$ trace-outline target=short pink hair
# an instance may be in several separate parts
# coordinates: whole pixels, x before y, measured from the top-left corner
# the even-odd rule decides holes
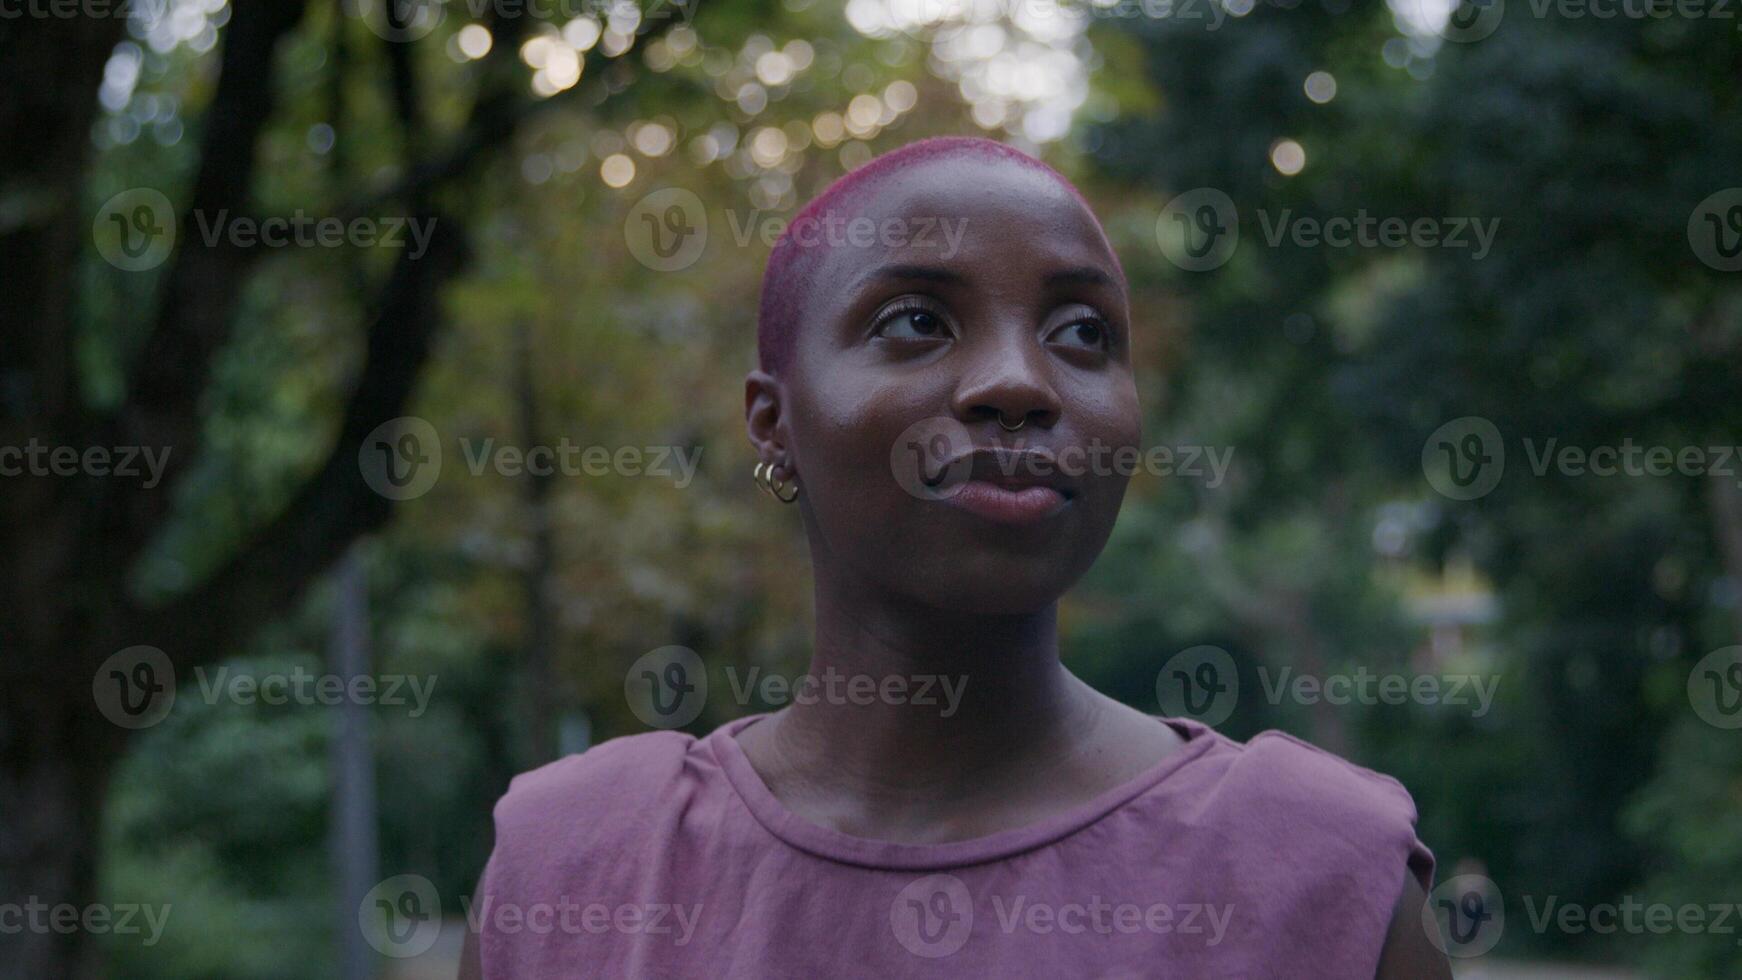
[[[804,247],[794,240],[793,231],[819,221],[819,215],[849,211],[849,206],[891,173],[942,158],[959,157],[1007,161],[1051,177],[1072,194],[1094,216],[1085,199],[1070,181],[1043,162],[1007,144],[980,137],[936,137],[913,142],[878,157],[836,179],[798,213],[777,240],[769,256],[762,283],[757,326],[758,359],[762,370],[778,375],[787,366],[805,310],[805,301],[817,266],[825,252],[822,248]],[[1123,279],[1115,254],[1114,265]]]

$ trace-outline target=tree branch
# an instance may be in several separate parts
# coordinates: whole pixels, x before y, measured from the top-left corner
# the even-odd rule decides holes
[[[0,18],[0,86],[7,94],[0,102],[0,156],[0,267],[5,270],[7,299],[0,309],[0,432],[9,445],[20,426],[33,435],[62,428],[78,408],[79,394],[73,369],[72,334],[73,269],[80,252],[89,244],[90,216],[83,213],[81,196],[91,154],[90,132],[98,109],[95,94],[106,63],[123,34],[125,18],[83,16],[70,19],[14,16]]]
[[[222,235],[213,245],[195,247],[196,217],[211,222],[222,212],[243,213],[257,166],[257,140],[276,103],[274,55],[278,42],[303,18],[304,0],[234,4],[231,21],[225,28],[218,88],[205,114],[200,167],[180,228],[181,246],[175,250],[153,329],[137,357],[125,402],[104,425],[106,444],[172,447],[162,478],[168,486],[196,457],[202,428],[201,402],[215,354],[228,339],[236,306],[258,251],[239,247]],[[121,508],[127,513],[116,530],[123,535],[116,552],[130,560],[158,528],[170,510],[172,494],[130,488]]]
[[[363,441],[376,426],[402,414],[424,363],[441,315],[441,287],[465,265],[468,250],[463,230],[452,217],[430,214],[418,219],[434,223],[428,249],[420,259],[401,255],[386,285],[379,313],[369,329],[366,362],[346,407],[341,432],[326,459],[285,510],[232,559],[197,588],[159,609],[136,612],[127,635],[165,650],[178,672],[222,657],[259,624],[277,617],[357,536],[380,527],[390,514],[390,504],[366,484],[358,460]]]

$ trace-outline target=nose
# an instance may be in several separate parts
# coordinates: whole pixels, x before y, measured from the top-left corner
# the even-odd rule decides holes
[[[956,389],[953,407],[956,417],[965,424],[983,421],[1003,421],[1009,429],[1028,423],[1050,428],[1057,420],[1061,410],[1060,400],[1051,380],[1041,345],[1026,331],[1002,331],[1003,338],[983,345],[985,349],[974,355]]]

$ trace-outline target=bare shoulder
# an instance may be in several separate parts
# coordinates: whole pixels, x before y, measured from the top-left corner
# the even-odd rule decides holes
[[[518,836],[557,837],[610,825],[613,814],[630,817],[653,802],[682,772],[684,756],[695,739],[679,732],[657,731],[613,739],[514,777],[494,811],[498,841]]]
[[[1140,711],[1115,699],[1103,696],[1104,702],[1101,706],[1102,729],[1105,742],[1122,747],[1130,764],[1139,771],[1155,765],[1183,747],[1187,740],[1161,718]]]
[[[1424,890],[1414,874],[1406,873],[1403,877],[1403,886],[1392,915],[1375,980],[1450,980],[1451,975],[1446,956],[1431,940],[1422,912],[1427,898]]]
[[[1079,788],[1090,795],[1125,783],[1154,768],[1185,747],[1187,740],[1162,718],[1148,714],[1096,691],[1092,696],[1088,713],[1089,724],[1076,744],[1077,753],[1065,768],[1078,774]]]

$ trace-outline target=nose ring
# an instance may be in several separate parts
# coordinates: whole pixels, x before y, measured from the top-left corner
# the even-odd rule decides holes
[[[1018,422],[1014,425],[1008,424],[1001,413],[999,415],[999,425],[1006,431],[1016,431],[1021,429],[1026,425],[1027,419],[1026,415],[1022,416]]]

